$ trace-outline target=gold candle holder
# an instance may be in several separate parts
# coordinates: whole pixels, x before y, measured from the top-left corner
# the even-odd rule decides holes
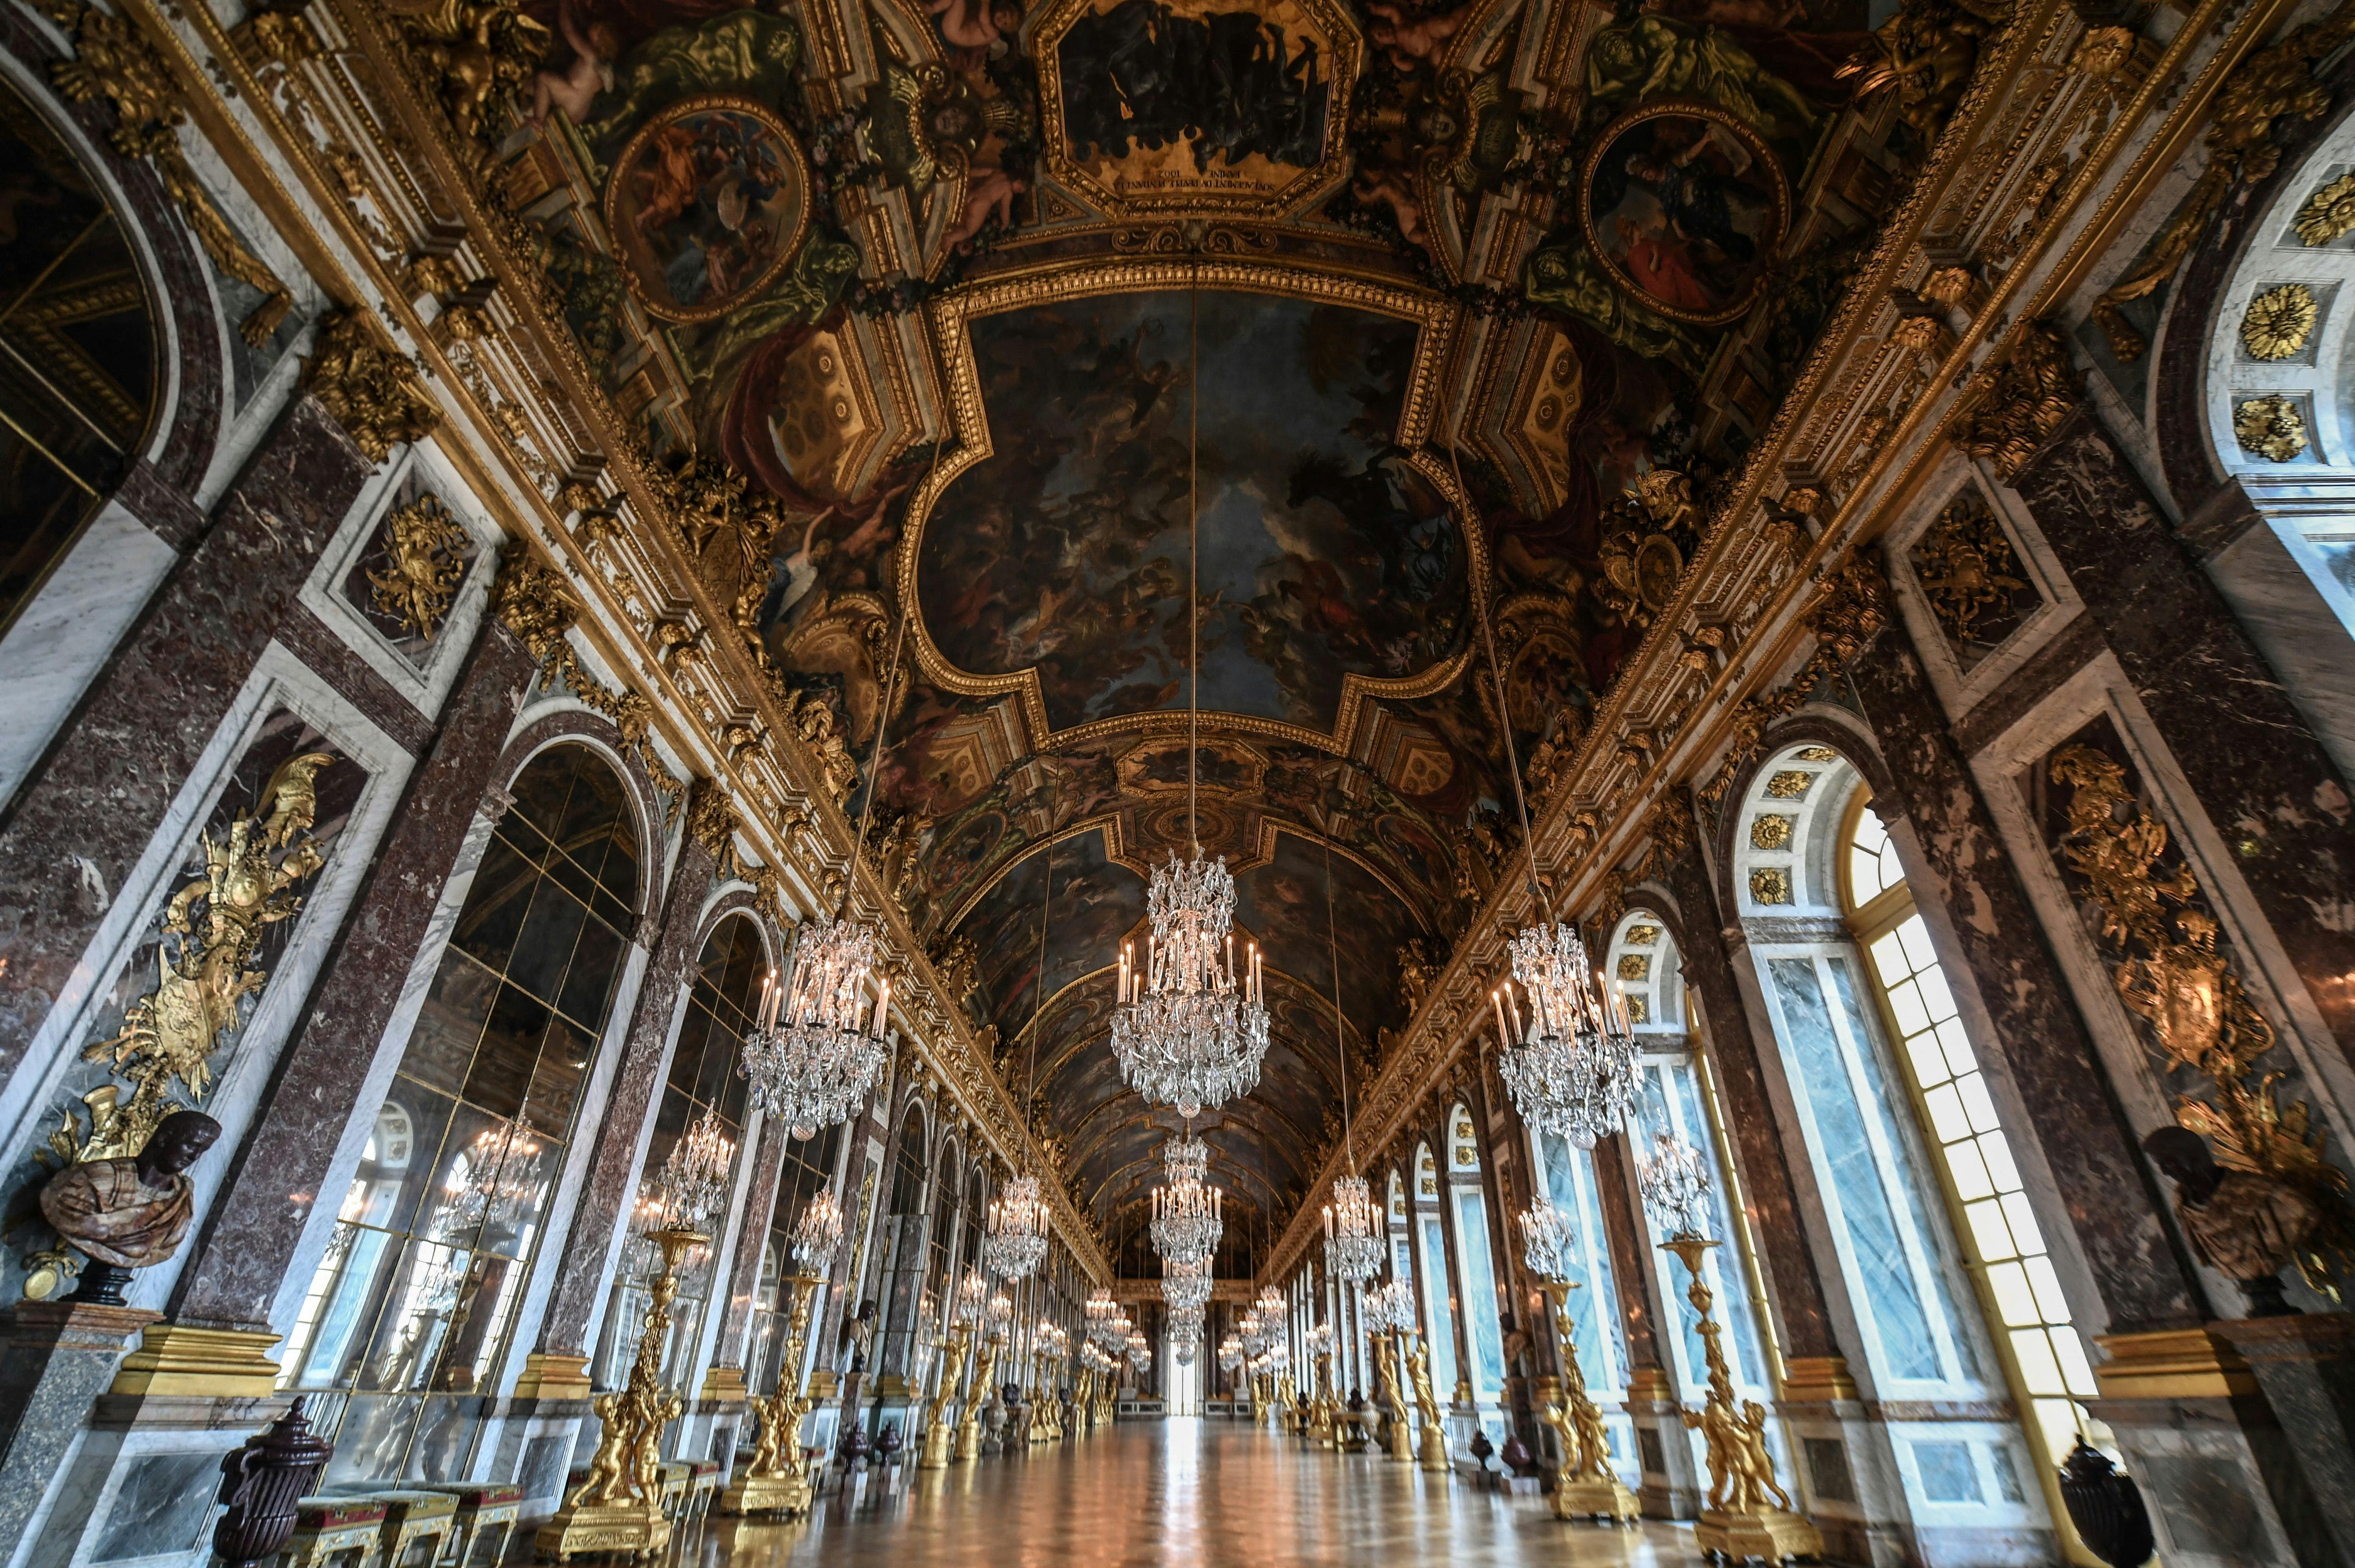
[[[1585,1385],[1566,1307],[1569,1292],[1578,1286],[1567,1281],[1543,1281],[1540,1286],[1551,1303],[1560,1360],[1564,1370],[1561,1386],[1565,1396],[1560,1403],[1545,1402],[1540,1419],[1558,1432],[1565,1458],[1550,1503],[1556,1516],[1564,1519],[1606,1517],[1616,1522],[1633,1522],[1640,1518],[1640,1504],[1610,1467],[1608,1433]]]
[[[669,1545],[670,1523],[662,1511],[662,1464],[659,1449],[664,1429],[684,1408],[682,1396],[662,1385],[662,1358],[678,1285],[677,1269],[690,1249],[709,1243],[706,1234],[682,1226],[666,1226],[648,1237],[660,1250],[664,1266],[651,1285],[651,1305],[624,1389],[596,1397],[593,1407],[603,1426],[588,1477],[537,1535],[537,1554],[563,1561],[581,1552],[658,1553]]]
[[[999,1341],[994,1337],[985,1337],[982,1341],[970,1393],[964,1402],[955,1435],[953,1460],[959,1463],[974,1461],[977,1456],[980,1438],[978,1411],[990,1396],[992,1378],[995,1372]]]
[[[960,1322],[953,1325],[943,1347],[940,1378],[927,1415],[925,1435],[918,1468],[941,1469],[951,1464],[955,1433],[946,1416],[962,1374],[970,1334],[969,1325]]]
[[[1337,1449],[1339,1443],[1337,1429],[1338,1408],[1332,1392],[1332,1354],[1327,1350],[1315,1357],[1317,1393],[1314,1403],[1310,1436],[1319,1446],[1328,1449]]]
[[[1448,1473],[1452,1468],[1443,1415],[1428,1372],[1425,1354],[1414,1336],[1402,1334],[1405,1349],[1404,1360],[1422,1427],[1421,1445],[1417,1457],[1421,1468],[1431,1473]]]
[[[1773,1563],[1795,1556],[1820,1556],[1823,1539],[1812,1523],[1794,1511],[1791,1499],[1777,1483],[1774,1463],[1764,1438],[1765,1412],[1755,1401],[1738,1406],[1712,1313],[1713,1296],[1700,1275],[1700,1264],[1715,1241],[1688,1232],[1662,1244],[1684,1263],[1691,1281],[1686,1295],[1699,1315],[1710,1389],[1702,1413],[1680,1412],[1686,1428],[1702,1432],[1710,1482],[1708,1503],[1696,1526],[1696,1543],[1705,1554],[1721,1554],[1738,1563],[1757,1557]]]
[[[1413,1463],[1414,1457],[1409,1415],[1404,1398],[1404,1387],[1400,1370],[1399,1337],[1394,1330],[1390,1336],[1377,1334],[1371,1337],[1379,1369],[1382,1372],[1383,1391],[1391,1420],[1389,1458],[1395,1463]]]
[[[722,1493],[719,1505],[723,1513],[780,1512],[796,1514],[806,1511],[813,1499],[799,1441],[801,1423],[815,1403],[803,1387],[803,1366],[809,1325],[821,1281],[809,1275],[794,1275],[786,1282],[794,1296],[791,1323],[779,1368],[777,1388],[769,1397],[750,1402],[760,1428],[754,1453],[743,1474]]]

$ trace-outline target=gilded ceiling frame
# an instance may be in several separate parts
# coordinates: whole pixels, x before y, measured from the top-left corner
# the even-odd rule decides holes
[[[935,505],[959,475],[995,455],[968,326],[982,317],[1070,299],[1185,290],[1258,293],[1348,306],[1416,324],[1417,353],[1397,427],[1397,444],[1408,452],[1407,462],[1455,514],[1466,553],[1467,608],[1476,617],[1485,610],[1489,564],[1484,529],[1444,464],[1427,449],[1444,373],[1454,356],[1462,325],[1459,306],[1428,291],[1350,272],[1226,258],[1101,260],[1063,271],[1037,266],[956,289],[931,309],[932,344],[945,393],[943,438],[957,442],[910,499],[897,557],[897,588],[901,604],[919,610],[911,618],[915,656],[923,677],[956,696],[1016,697],[1031,754],[1116,734],[1183,731],[1188,716],[1167,710],[1093,720],[1057,731],[1049,717],[1036,666],[996,676],[959,669],[939,648],[921,611],[918,581],[922,536]],[[1331,732],[1260,717],[1211,709],[1203,716],[1222,731],[1297,744],[1348,757],[1369,704],[1379,699],[1412,700],[1443,689],[1461,674],[1473,655],[1468,634],[1462,649],[1412,677],[1386,679],[1345,674]]]

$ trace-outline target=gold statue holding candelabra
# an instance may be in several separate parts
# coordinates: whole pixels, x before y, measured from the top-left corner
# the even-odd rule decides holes
[[[1720,1340],[1721,1330],[1711,1316],[1713,1296],[1700,1269],[1709,1249],[1721,1243],[1703,1233],[1710,1181],[1701,1153],[1664,1131],[1655,1136],[1653,1155],[1641,1167],[1639,1184],[1658,1227],[1670,1232],[1663,1247],[1683,1261],[1690,1280],[1687,1295],[1699,1317],[1697,1328],[1703,1343],[1709,1390],[1702,1412],[1682,1412],[1684,1425],[1703,1434],[1710,1485],[1706,1507],[1696,1525],[1696,1543],[1704,1553],[1741,1561],[1821,1555],[1821,1533],[1793,1509],[1792,1500],[1776,1481],[1774,1462],[1765,1442],[1765,1410],[1754,1401],[1738,1404]]]
[[[962,1464],[978,1458],[980,1436],[979,1411],[991,1396],[1000,1346],[1004,1343],[1011,1316],[1011,1303],[1004,1292],[998,1292],[976,1319],[975,1331],[980,1336],[979,1353],[969,1396],[965,1400],[956,1431],[953,1459]]]
[[[1421,1445],[1417,1456],[1420,1467],[1427,1472],[1446,1473],[1452,1468],[1442,1413],[1428,1371],[1424,1351],[1412,1334],[1404,1334],[1405,1363],[1422,1427]]]
[[[794,1294],[791,1324],[779,1363],[777,1389],[769,1396],[750,1402],[760,1429],[753,1456],[744,1472],[721,1494],[720,1508],[728,1515],[772,1511],[798,1514],[808,1509],[813,1497],[799,1442],[801,1424],[814,1403],[803,1389],[803,1367],[810,1320],[822,1281],[802,1274],[785,1282]]]
[[[1565,1458],[1550,1501],[1556,1517],[1565,1519],[1606,1517],[1616,1522],[1633,1523],[1640,1518],[1640,1503],[1611,1467],[1609,1436],[1599,1410],[1588,1394],[1567,1310],[1568,1293],[1578,1286],[1569,1282],[1548,1278],[1540,1286],[1551,1302],[1562,1378],[1540,1380],[1540,1419],[1558,1432]]]
[[[948,1411],[956,1395],[958,1382],[964,1371],[971,1331],[968,1322],[954,1322],[943,1344],[939,1382],[926,1416],[926,1427],[919,1469],[943,1469],[952,1462],[955,1432],[948,1418]]]

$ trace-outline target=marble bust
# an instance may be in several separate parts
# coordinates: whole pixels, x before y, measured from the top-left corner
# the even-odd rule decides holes
[[[123,1273],[164,1263],[174,1256],[192,1221],[192,1183],[185,1172],[219,1137],[220,1124],[202,1113],[182,1110],[163,1118],[137,1156],[84,1161],[59,1171],[41,1189],[38,1200],[43,1215],[62,1239],[103,1267],[92,1272],[119,1282]],[[85,1280],[85,1289],[100,1281]]]
[[[2287,1185],[2254,1171],[2227,1170],[2218,1165],[2204,1140],[2187,1128],[2167,1126],[2149,1134],[2143,1146],[2156,1166],[2177,1184],[2175,1207],[2186,1235],[2202,1261],[2241,1285],[2252,1317],[2293,1315],[2298,1311],[2284,1299],[2279,1271],[2292,1264],[2322,1221],[2314,1203]]]

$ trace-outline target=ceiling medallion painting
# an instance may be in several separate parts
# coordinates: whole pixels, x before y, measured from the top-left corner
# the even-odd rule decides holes
[[[1182,709],[1187,699],[1185,580],[1188,422],[1197,415],[1188,369],[1188,295],[1179,288],[1039,303],[973,320],[964,369],[987,425],[975,457],[948,482],[921,524],[913,560],[932,675],[976,692],[1036,683],[1045,731]],[[1342,724],[1351,688],[1412,681],[1456,658],[1464,643],[1472,546],[1426,477],[1406,460],[1399,434],[1418,359],[1418,325],[1331,300],[1207,289],[1199,298],[1202,708],[1327,734]]]
[[[1579,207],[1588,243],[1618,285],[1645,307],[1673,319],[1700,325],[1722,324],[1744,314],[1764,283],[1787,224],[1788,191],[1781,167],[1758,133],[1738,117],[1712,104],[1672,101],[1644,103],[1617,119],[1599,135],[1583,174]]]
[[[762,293],[792,261],[811,215],[801,146],[773,109],[751,100],[724,93],[689,97],[660,112],[637,131],[615,162],[607,189],[605,218],[633,291],[652,314],[671,321],[704,322],[724,315]]]
[[[1045,160],[1055,180],[1110,215],[1286,212],[1341,176],[1350,88],[1357,77],[1361,45],[1345,12],[1330,0],[1276,0],[1252,9],[1199,0],[1060,0],[1036,26]]]

